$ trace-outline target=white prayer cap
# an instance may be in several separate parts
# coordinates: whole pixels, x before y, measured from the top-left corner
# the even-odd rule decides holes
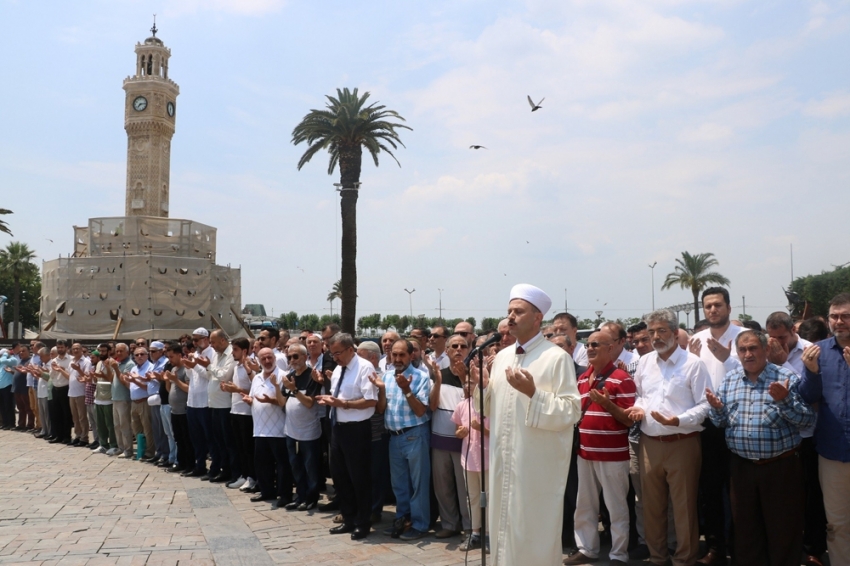
[[[358,350],[363,350],[375,353],[380,355],[380,349],[377,343],[367,340],[362,341],[357,347]]]
[[[544,316],[551,307],[552,301],[546,293],[540,289],[530,284],[517,284],[511,289],[510,298],[509,300],[518,299],[524,300],[535,306]]]
[[[193,336],[198,336],[209,337],[209,333],[207,329],[202,327],[199,327],[193,331]]]
[[[153,350],[164,350],[165,347],[163,342],[159,341],[155,341],[150,344],[150,349]]]

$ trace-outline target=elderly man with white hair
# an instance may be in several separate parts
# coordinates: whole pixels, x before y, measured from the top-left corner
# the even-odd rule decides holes
[[[545,339],[540,331],[542,320],[551,306],[551,299],[539,288],[526,284],[513,286],[509,297],[508,318],[509,331],[516,339],[516,343],[503,349],[496,355],[484,395],[484,414],[491,419],[491,440],[489,474],[491,499],[489,509],[490,532],[493,536],[493,564],[498,565],[531,564],[553,566],[562,562],[561,536],[563,516],[563,498],[570,464],[573,429],[580,416],[580,401],[573,362],[565,351]]]

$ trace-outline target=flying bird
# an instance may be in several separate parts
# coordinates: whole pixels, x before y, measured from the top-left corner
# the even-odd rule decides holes
[[[545,97],[542,99],[536,104],[534,103],[530,97],[531,96],[527,96],[528,101],[531,107],[531,111],[533,112],[537,110],[542,108],[541,104],[545,99]]]
[[[295,267],[303,272],[305,272],[305,270],[299,266],[297,266]]]
[[[477,150],[480,149],[489,149],[484,146],[480,145],[472,145],[468,148]]]
[[[46,238],[46,240],[52,243],[54,243],[52,239]]]

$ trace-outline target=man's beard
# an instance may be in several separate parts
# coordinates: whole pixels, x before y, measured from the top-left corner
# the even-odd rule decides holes
[[[677,338],[674,336],[667,340],[664,341],[664,346],[660,349],[653,343],[652,345],[654,350],[659,353],[664,353],[672,350],[674,346],[678,347]]]
[[[730,318],[728,314],[727,316],[723,318],[720,322],[714,323],[709,322],[710,329],[711,328],[722,328],[729,324]]]

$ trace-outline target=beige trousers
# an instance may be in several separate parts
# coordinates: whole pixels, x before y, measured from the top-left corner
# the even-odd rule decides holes
[[[701,463],[701,444],[699,435],[672,442],[662,442],[641,434],[639,445],[639,458],[644,517],[645,540],[650,551],[650,561],[654,564],[665,564],[668,556],[667,539],[668,498],[672,501],[677,543],[677,548],[672,560],[674,566],[689,566],[694,564],[697,557],[699,536],[697,510],[697,497]]]
[[[830,563],[834,565],[843,565],[850,564],[850,463],[832,460],[819,456],[818,461],[819,478],[822,490],[827,520],[827,543]]]
[[[85,403],[85,396],[78,397],[69,397],[69,402],[74,428],[74,434],[75,438],[84,440],[88,444],[89,426]]]
[[[132,451],[133,446],[133,438],[131,426],[130,401],[113,401],[112,405],[114,426],[118,448],[122,452]]]
[[[155,441],[152,427],[150,414],[151,408],[147,403],[147,399],[141,402],[131,401],[131,423],[133,435],[144,434],[146,441],[144,457],[148,458],[154,455],[155,451]]]

